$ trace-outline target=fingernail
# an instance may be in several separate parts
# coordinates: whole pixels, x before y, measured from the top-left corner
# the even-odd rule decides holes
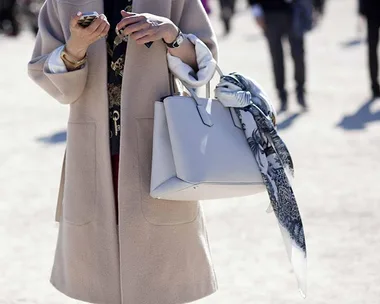
[[[77,16],[81,16],[83,14],[80,12],[81,11],[77,12]]]

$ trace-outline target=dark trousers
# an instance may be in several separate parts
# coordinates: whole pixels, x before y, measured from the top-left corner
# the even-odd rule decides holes
[[[304,42],[304,37],[295,35],[292,29],[292,15],[288,12],[277,12],[273,13],[267,13],[265,16],[265,33],[268,43],[272,60],[274,74],[276,87],[280,98],[283,103],[286,103],[287,93],[285,86],[285,78],[284,57],[283,46],[282,42],[284,38],[288,38],[290,45],[291,53],[295,68],[295,72],[294,76],[296,83],[296,88],[297,94],[304,95],[305,77],[305,65]]]
[[[221,9],[221,16],[223,20],[228,20],[231,18],[235,11],[235,0],[219,0]]]
[[[378,57],[377,50],[379,41],[380,19],[376,18],[367,18],[368,44],[368,60],[372,90],[375,95],[380,95],[380,90],[378,76]]]

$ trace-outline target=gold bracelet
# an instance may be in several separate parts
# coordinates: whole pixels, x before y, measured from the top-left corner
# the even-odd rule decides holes
[[[72,60],[71,56],[70,55],[66,50],[66,48],[64,48],[61,53],[60,56],[63,61],[68,63],[75,69],[80,67],[86,62],[87,58],[87,54],[86,53],[85,57],[80,60]]]

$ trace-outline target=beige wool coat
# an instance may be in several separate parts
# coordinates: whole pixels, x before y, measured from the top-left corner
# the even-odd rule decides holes
[[[47,0],[42,9],[39,21],[40,30],[28,69],[30,77],[43,89],[59,102],[70,106],[67,134],[66,159],[63,170],[60,195],[62,207],[58,204],[57,219],[60,223],[55,258],[50,282],[67,296],[91,303],[114,304],[172,304],[187,303],[212,294],[217,288],[202,211],[198,202],[179,202],[154,200],[149,195],[152,145],[154,101],[170,94],[166,49],[162,42],[156,41],[150,49],[130,41],[127,50],[127,58],[123,80],[119,188],[119,226],[116,225],[109,142],[106,47],[105,38],[89,47],[87,65],[80,70],[58,74],[49,73],[47,62],[52,51],[64,44],[70,36],[69,25],[70,18],[78,11],[96,11],[103,14],[103,0]],[[199,0],[134,0],[133,11],[139,13],[146,12],[170,18],[185,33],[192,33],[204,41],[216,56],[216,45],[214,33]]]

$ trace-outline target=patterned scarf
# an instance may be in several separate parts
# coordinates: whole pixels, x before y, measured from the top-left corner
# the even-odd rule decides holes
[[[111,155],[118,155],[120,150],[121,118],[121,97],[123,73],[126,57],[127,41],[122,38],[121,36],[117,35],[114,29],[120,21],[122,17],[120,11],[123,9],[128,12],[132,12],[132,0],[114,0],[110,1],[104,1],[104,7],[105,13],[111,26],[111,29],[108,34],[107,41],[107,45],[108,79],[107,88],[108,93],[109,111],[110,148],[111,152]]]
[[[275,112],[267,97],[255,82],[236,73],[233,73],[226,76],[222,76],[220,82],[217,86],[215,92],[216,98],[226,107],[230,107],[234,108],[240,120],[248,142],[259,168],[270,199],[271,207],[275,214],[282,234],[287,252],[297,278],[299,289],[302,296],[306,298],[306,245],[302,221],[290,181],[294,173],[293,163],[289,152],[285,144],[277,133],[276,129]]]

